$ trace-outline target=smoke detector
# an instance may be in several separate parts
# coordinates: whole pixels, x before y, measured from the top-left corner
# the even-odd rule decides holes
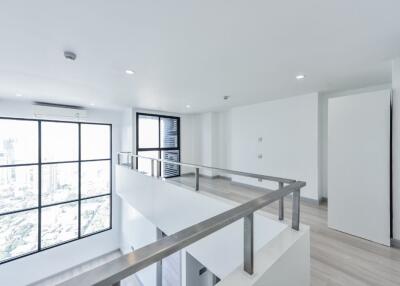
[[[77,57],[76,54],[70,51],[64,51],[64,57],[68,60],[74,61],[76,58]]]
[[[225,100],[229,100],[230,96],[228,95],[226,95],[222,98]]]

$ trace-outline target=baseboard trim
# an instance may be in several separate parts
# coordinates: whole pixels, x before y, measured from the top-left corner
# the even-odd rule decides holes
[[[325,197],[321,197],[319,201],[320,204],[326,204],[328,201],[329,200]]]
[[[400,249],[400,240],[396,239],[391,239],[391,247]]]
[[[322,200],[314,199],[309,198],[301,197],[301,201],[304,203],[315,206],[319,206],[321,204]]]

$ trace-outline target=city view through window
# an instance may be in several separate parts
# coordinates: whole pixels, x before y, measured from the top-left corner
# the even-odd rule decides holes
[[[12,119],[0,118],[0,263],[100,232],[111,228],[111,125],[86,123]]]

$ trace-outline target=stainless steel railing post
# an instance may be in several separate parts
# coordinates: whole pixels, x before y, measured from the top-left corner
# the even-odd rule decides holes
[[[137,161],[136,160],[137,159],[133,156],[131,156],[131,160],[130,164],[132,165],[130,167],[133,171],[134,167],[134,161]],[[135,158],[135,160],[134,159]]]
[[[154,177],[155,175],[154,169],[155,163],[154,159],[151,159],[151,176]]]
[[[293,197],[292,216],[292,227],[293,229],[298,231],[299,230],[300,218],[300,189],[297,189],[297,190],[293,192]]]
[[[252,275],[254,271],[254,213],[253,213],[245,217],[244,218],[244,269],[248,274]]]
[[[195,171],[195,190],[198,191],[199,189],[199,168],[196,168]]]
[[[282,197],[279,201],[279,220],[283,220],[284,218],[284,198]],[[283,188],[284,186],[283,182],[279,182],[279,190]]]
[[[156,286],[162,286],[163,270],[162,259],[158,261],[156,265]],[[161,231],[158,227],[156,231],[157,233],[157,240],[159,240],[163,239],[164,236],[162,231]]]

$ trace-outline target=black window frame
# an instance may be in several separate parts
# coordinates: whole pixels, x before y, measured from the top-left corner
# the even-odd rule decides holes
[[[158,159],[161,159],[161,155],[162,151],[179,151],[179,162],[181,159],[181,148],[180,117],[167,115],[150,113],[136,112],[136,154],[139,154],[139,152],[152,151],[158,151]],[[158,125],[159,137],[158,148],[139,148],[139,116],[147,116],[158,117]],[[177,147],[161,147],[161,118],[167,118],[177,120]],[[172,178],[181,176],[181,168],[182,167],[178,166],[178,175],[165,177],[166,178]],[[158,173],[161,174],[161,164],[157,164]],[[136,158],[136,166],[138,166],[138,158]]]
[[[38,233],[37,250],[33,251],[4,260],[0,261],[0,265],[22,258],[39,253],[60,246],[89,237],[108,231],[112,230],[113,214],[113,210],[112,206],[113,200],[113,186],[112,188],[113,182],[112,178],[113,170],[112,135],[112,124],[108,123],[74,121],[58,120],[42,119],[28,118],[8,117],[0,116],[0,120],[9,120],[30,121],[38,123],[38,158],[37,163],[28,163],[0,165],[0,168],[7,168],[27,166],[37,166],[38,178],[38,202],[37,206],[28,208],[11,211],[0,214],[0,217],[28,211],[37,210],[38,212]],[[78,124],[78,159],[70,161],[46,162],[42,162],[41,153],[42,149],[41,136],[41,132],[42,122],[63,123]],[[74,202],[78,203],[78,237],[46,247],[42,247],[41,226],[41,217],[42,209],[63,204],[73,203]],[[42,205],[41,191],[42,189],[42,166],[51,165],[62,164],[65,163],[78,163],[78,197],[77,199]],[[109,126],[110,130],[110,143],[109,158],[81,160],[81,125],[98,125]],[[89,162],[98,162],[101,161],[109,161],[110,167],[110,178],[109,192],[104,194],[97,195],[86,197],[81,197],[81,176],[82,178],[81,167],[82,163]],[[109,196],[110,209],[109,220],[109,227],[86,235],[81,235],[81,202],[86,200]]]

